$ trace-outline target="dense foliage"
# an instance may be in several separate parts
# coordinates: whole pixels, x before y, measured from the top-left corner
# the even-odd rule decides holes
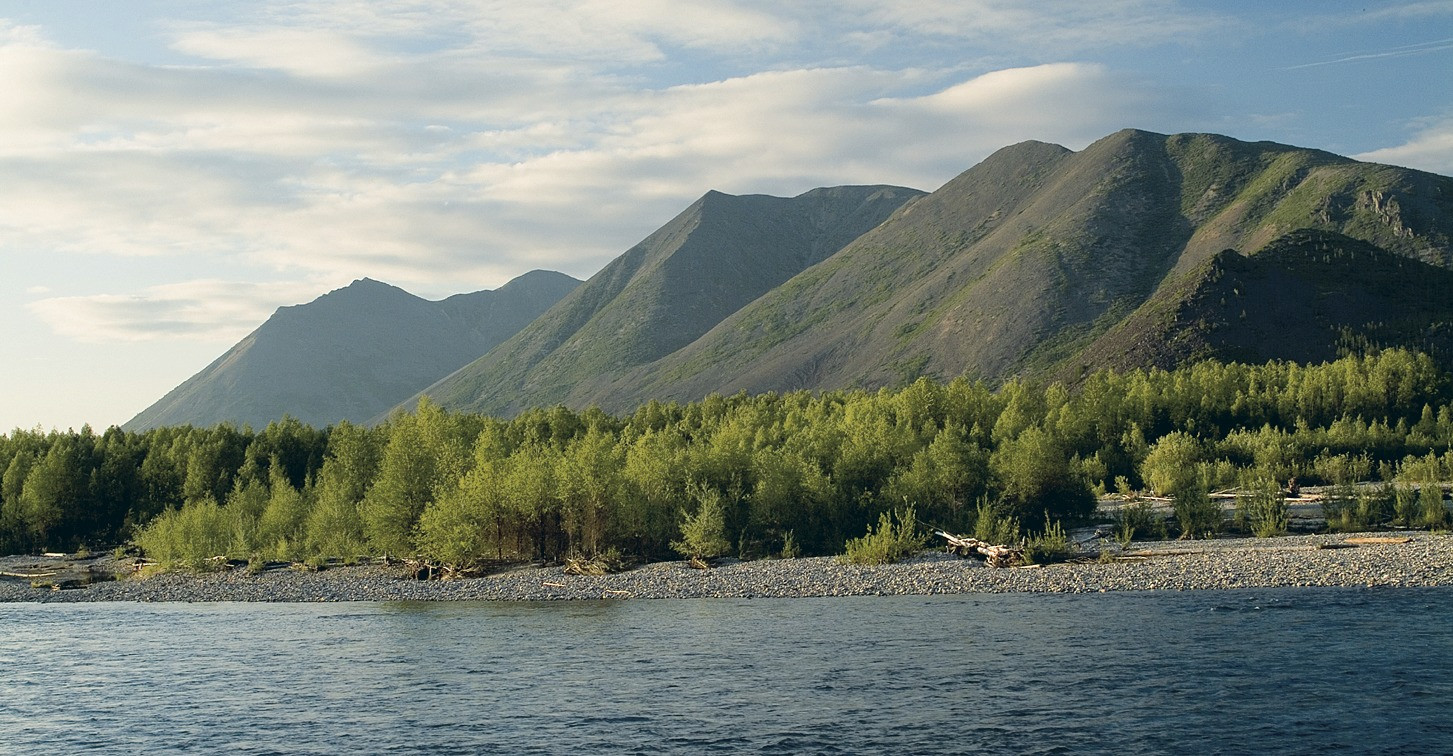
[[[531,410],[509,421],[444,411],[428,402],[373,429],[344,423],[320,431],[289,420],[256,432],[231,426],[162,428],[141,433],[16,431],[0,440],[0,548],[8,552],[69,549],[133,540],[162,561],[197,564],[213,556],[287,560],[412,554],[450,564],[619,552],[633,557],[839,553],[888,512],[913,506],[919,524],[973,533],[983,511],[997,520],[1051,524],[1092,514],[1095,490],[1148,488],[1183,496],[1191,505],[1216,487],[1288,482],[1344,484],[1357,480],[1443,481],[1453,476],[1453,378],[1422,355],[1396,350],[1314,366],[1201,363],[1173,371],[1100,372],[1075,387],[1010,382],[998,390],[962,379],[942,385],[924,379],[898,390],[719,396],[684,405],[650,402],[626,417],[556,408]],[[1274,532],[1281,518],[1271,498],[1246,515],[1258,527]],[[1211,528],[1192,507],[1186,511],[1186,528]],[[1409,503],[1410,510],[1431,511],[1432,504]]]

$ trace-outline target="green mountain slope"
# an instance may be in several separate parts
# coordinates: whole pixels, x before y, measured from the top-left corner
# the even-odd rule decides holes
[[[581,406],[613,399],[615,380],[635,367],[651,363],[686,346],[746,304],[839,250],[923,193],[910,189],[882,186],[848,186],[813,190],[797,197],[733,196],[711,191],[657,231],[619,257],[555,307],[493,351],[427,390],[436,401],[455,409],[509,414],[530,406],[564,403]]]
[[[381,282],[363,279],[303,305],[280,308],[271,318],[218,359],[123,426],[128,430],[183,424],[207,426],[226,421],[262,427],[286,414],[318,427],[344,420],[364,422],[392,407],[508,338],[578,286],[580,282],[561,273],[534,270],[495,290],[458,295],[433,303]]]
[[[1168,136],[1129,130],[1110,135],[1077,154],[1049,144],[1027,143],[1005,148],[827,259],[745,307],[692,344],[614,380],[603,406],[623,409],[647,398],[690,399],[714,392],[884,386],[925,375],[946,378],[963,374],[993,380],[1055,373],[1154,294],[1226,248],[1255,249],[1298,228],[1339,232],[1398,254],[1447,268],[1453,263],[1453,180],[1432,174],[1359,162],[1318,151],[1197,134]]]

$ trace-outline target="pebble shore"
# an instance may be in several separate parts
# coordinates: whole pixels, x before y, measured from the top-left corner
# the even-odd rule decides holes
[[[737,597],[741,598],[998,593],[1080,593],[1159,590],[1173,591],[1305,586],[1392,587],[1453,585],[1453,535],[1412,532],[1408,533],[1305,535],[1266,539],[1232,538],[1203,541],[1136,542],[1127,549],[1102,541],[1087,549],[1104,550],[1106,559],[1096,559],[1092,550],[1074,561],[1037,567],[997,569],[939,552],[927,552],[902,563],[880,566],[850,566],[831,557],[743,562],[728,561],[706,571],[679,562],[656,563],[601,578],[566,575],[560,567],[526,567],[478,578],[425,581],[409,579],[399,567],[361,565],[306,572],[280,567],[252,575],[240,567],[213,573],[170,573],[141,578],[130,577],[62,590],[32,587],[29,580],[0,578],[0,602],[172,601],[187,602],[445,601],[468,600],[520,601]],[[1404,543],[1348,543],[1359,537],[1410,539]]]

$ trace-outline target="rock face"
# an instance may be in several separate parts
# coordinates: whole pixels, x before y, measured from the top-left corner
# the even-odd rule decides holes
[[[575,288],[580,282],[561,273],[534,270],[496,290],[457,295],[441,301],[427,301],[395,287],[365,278],[306,304],[282,308],[229,351],[123,426],[128,430],[184,424],[206,426],[225,421],[261,427],[288,414],[317,428],[343,420],[366,422],[505,340]]]

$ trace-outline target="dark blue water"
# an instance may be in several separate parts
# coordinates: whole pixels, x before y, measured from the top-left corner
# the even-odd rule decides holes
[[[885,597],[777,600],[642,601],[556,604],[176,604],[0,605],[0,751],[8,753],[645,753],[756,752],[795,753],[1294,753],[1453,753],[1453,589],[1297,590],[1061,596]]]

